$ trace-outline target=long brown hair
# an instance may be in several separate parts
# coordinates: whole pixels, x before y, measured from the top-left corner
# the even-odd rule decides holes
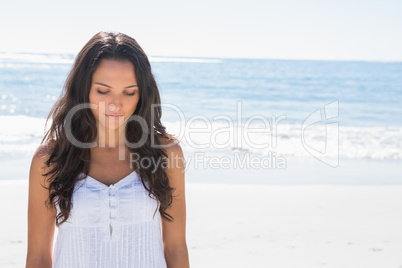
[[[96,121],[90,109],[80,109],[75,112],[71,119],[67,118],[70,110],[78,105],[89,103],[89,94],[93,74],[102,59],[119,60],[128,60],[134,65],[135,73],[139,89],[140,99],[132,116],[138,116],[144,119],[142,124],[137,120],[130,120],[126,125],[126,140],[132,144],[138,142],[143,134],[147,137],[144,145],[138,148],[129,148],[131,153],[135,153],[140,158],[154,159],[147,168],[137,167],[137,171],[151,198],[155,197],[159,204],[159,210],[162,217],[170,222],[174,218],[165,211],[172,204],[172,192],[174,188],[170,187],[168,178],[165,170],[167,153],[162,147],[152,146],[151,141],[160,146],[159,136],[169,139],[175,139],[166,132],[166,128],[161,123],[162,110],[159,104],[161,103],[159,92],[155,79],[151,71],[151,66],[147,56],[139,45],[133,38],[121,33],[100,32],[91,38],[78,54],[60,97],[53,107],[48,116],[47,121],[52,117],[52,124],[42,141],[49,145],[49,157],[46,162],[50,170],[42,176],[48,176],[49,186],[49,198],[46,203],[51,206],[57,204],[61,210],[56,219],[57,227],[68,219],[72,205],[71,200],[75,184],[79,179],[79,173],[88,174],[91,156],[90,149],[74,145],[67,136],[66,130],[70,131],[76,140],[88,144],[94,142],[97,136]],[[71,120],[69,126],[65,125],[67,119]],[[154,108],[152,104],[157,104]],[[158,167],[154,166],[158,162]],[[144,121],[147,126],[143,125]]]

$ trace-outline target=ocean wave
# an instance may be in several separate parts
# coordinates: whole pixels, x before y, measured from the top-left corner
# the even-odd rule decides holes
[[[0,52],[0,63],[4,65],[4,64],[9,63],[28,63],[51,64],[72,64],[74,61],[74,54],[53,54],[31,53],[22,53]],[[194,63],[219,63],[222,61],[218,59],[197,58],[173,57],[151,56],[148,58],[152,62],[171,62]]]
[[[22,155],[31,155],[40,144],[43,137],[46,131],[45,126],[46,119],[42,118],[37,118],[28,116],[20,115],[14,116],[0,116],[0,125],[5,126],[0,129],[0,156],[7,156],[12,158],[16,158]]]
[[[340,126],[337,131],[329,131],[324,124],[303,129],[301,124],[279,124],[276,128],[259,124],[251,126],[230,126],[226,124],[214,122],[209,126],[202,124],[193,124],[189,126],[176,122],[174,123],[165,123],[169,132],[177,136],[185,150],[191,151],[226,152],[231,153],[236,152],[266,155],[274,153],[281,156],[311,157],[312,155],[333,158],[374,159],[402,160],[402,127],[398,126],[382,127],[360,127]]]
[[[0,62],[3,63],[32,63],[55,64],[72,64],[74,59],[72,55],[70,54],[51,54],[29,53],[13,53],[7,52],[5,53],[0,53]]]
[[[213,122],[209,125],[198,123],[187,125],[181,122],[165,122],[166,130],[178,138],[184,150],[188,152],[231,153],[250,153],[262,155],[266,155],[273,152],[281,156],[311,157],[311,148],[327,157],[351,158],[356,159],[379,159],[402,160],[402,127],[397,126],[391,127],[356,127],[340,126],[338,136],[327,137],[325,126],[318,126],[302,132],[302,126],[297,124],[279,124],[276,129],[257,124],[247,127],[227,124],[220,122]],[[0,125],[5,126],[0,129],[0,155],[31,155],[40,143],[47,129],[45,125],[46,119],[19,115],[21,116],[0,116]]]
[[[218,59],[213,59],[195,58],[190,58],[172,57],[158,57],[152,56],[148,59],[152,62],[174,62],[193,63],[219,63],[222,61]]]

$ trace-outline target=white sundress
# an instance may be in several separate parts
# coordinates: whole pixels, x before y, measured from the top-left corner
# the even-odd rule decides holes
[[[144,187],[137,172],[133,172],[116,183],[108,186],[89,176],[76,183],[72,199],[72,207],[68,220],[58,227],[58,233],[53,252],[52,268],[167,268],[166,261],[164,255],[161,228],[161,221],[157,201],[148,196],[148,192]],[[61,210],[56,205],[57,213]],[[82,179],[86,174],[80,173]]]

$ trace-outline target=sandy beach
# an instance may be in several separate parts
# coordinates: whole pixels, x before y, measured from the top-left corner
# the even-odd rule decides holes
[[[280,185],[255,185],[195,183],[187,183],[187,238],[191,268],[216,267],[303,267],[310,268],[319,267],[354,268],[358,267],[373,268],[402,268],[402,232],[400,228],[402,224],[402,185],[396,185]],[[27,230],[26,221],[28,180],[0,180],[0,208],[2,215],[0,238],[0,268],[24,267],[27,243]]]

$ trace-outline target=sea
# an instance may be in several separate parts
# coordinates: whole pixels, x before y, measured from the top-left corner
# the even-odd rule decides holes
[[[249,154],[253,156],[272,157],[315,159],[333,167],[348,159],[360,161],[372,160],[402,163],[402,62],[256,59],[204,58],[149,56],[153,72],[157,81],[162,101],[162,122],[169,132],[180,140],[185,154],[206,153],[210,155]],[[0,52],[0,160],[18,162],[20,158],[29,159],[41,141],[46,129],[45,122],[50,110],[60,95],[75,58],[75,54],[49,54]]]

